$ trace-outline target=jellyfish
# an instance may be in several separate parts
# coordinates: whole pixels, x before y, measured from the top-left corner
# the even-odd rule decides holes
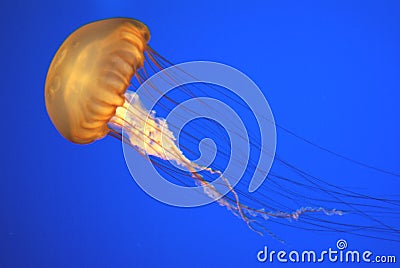
[[[152,75],[174,65],[148,45],[150,33],[147,27],[140,21],[128,18],[111,18],[86,24],[71,34],[58,49],[50,65],[46,79],[45,90],[46,109],[54,126],[65,139],[78,144],[89,144],[108,136],[116,138],[131,147],[152,163],[170,180],[185,186],[199,186],[204,194],[245,222],[249,228],[259,234],[269,234],[279,239],[268,227],[271,222],[306,230],[330,232],[344,232],[367,237],[395,241],[399,241],[400,229],[385,222],[381,216],[398,216],[399,200],[371,196],[335,185],[305,171],[275,155],[275,162],[288,169],[288,174],[279,174],[273,171],[265,170],[266,181],[253,193],[249,193],[244,185],[249,183],[249,179],[258,167],[250,160],[239,183],[234,185],[231,178],[223,173],[231,149],[223,129],[217,122],[207,121],[217,144],[217,152],[222,160],[204,164],[193,160],[197,153],[193,147],[209,134],[201,121],[193,120],[190,127],[181,128],[165,119],[169,112],[186,100],[198,96],[221,97],[231,106],[238,108],[247,113],[252,109],[234,95],[228,93],[217,85],[201,84],[191,84],[182,86],[174,93],[163,95],[152,109],[145,106],[146,99],[154,100],[160,92],[156,85],[147,82],[141,95],[136,92]],[[319,146],[301,137],[282,126],[276,126],[308,144],[342,159],[385,173],[390,172],[362,163]],[[265,150],[256,131],[251,131],[249,138],[253,154]],[[191,74],[183,71],[175,75],[166,74],[163,79],[171,84]],[[345,219],[347,214],[355,214],[360,217],[360,225],[347,224]],[[232,156],[234,161],[241,162],[240,154]],[[188,107],[185,112],[197,115],[196,111]],[[206,106],[209,111],[219,113],[213,106]],[[219,178],[218,187],[212,182]],[[209,146],[205,146],[205,150],[214,150]]]

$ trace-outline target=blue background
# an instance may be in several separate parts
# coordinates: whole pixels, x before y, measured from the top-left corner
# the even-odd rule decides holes
[[[400,129],[399,119],[400,75],[400,7],[398,1],[305,1],[232,2],[204,1],[196,3],[165,1],[2,1],[0,5],[1,41],[0,46],[1,112],[3,119],[1,138],[2,157],[0,178],[0,267],[227,267],[246,267],[272,265],[257,263],[256,254],[265,245],[274,250],[285,248],[320,250],[335,246],[337,240],[344,236],[352,248],[368,249],[381,254],[397,254],[398,243],[353,237],[346,234],[323,234],[281,229],[289,243],[285,246],[270,237],[260,237],[227,211],[216,204],[194,209],[175,208],[159,203],[145,194],[133,181],[126,167],[121,146],[116,140],[109,138],[88,146],[78,146],[65,141],[53,127],[46,113],[43,93],[47,69],[55,52],[66,37],[78,27],[91,21],[114,16],[132,17],[146,22],[152,33],[151,46],[171,61],[177,63],[192,60],[210,60],[225,63],[241,70],[256,82],[266,95],[277,122],[312,141],[350,157],[399,173]],[[343,162],[330,164],[322,152],[309,151],[297,140],[278,133],[278,152],[296,166],[303,167],[332,182],[382,194],[397,194],[399,187],[398,178],[387,176]],[[393,221],[398,226],[398,217]]]

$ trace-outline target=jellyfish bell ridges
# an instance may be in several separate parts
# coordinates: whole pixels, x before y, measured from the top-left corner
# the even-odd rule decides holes
[[[109,131],[107,124],[114,115],[117,107],[123,105],[125,100],[124,93],[130,84],[130,80],[137,70],[143,66],[144,56],[143,54],[150,37],[149,29],[142,23],[136,20],[125,18],[114,18],[90,23],[79,28],[68,37],[59,48],[52,61],[46,78],[45,95],[46,109],[54,125],[63,137],[72,142],[82,144],[90,143],[105,136]]]

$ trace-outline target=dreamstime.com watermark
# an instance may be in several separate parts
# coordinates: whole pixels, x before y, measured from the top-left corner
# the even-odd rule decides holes
[[[347,250],[347,241],[343,239],[339,239],[336,244],[336,248],[330,248],[321,251],[309,250],[300,251],[294,250],[288,252],[284,250],[277,251],[273,250],[269,250],[267,246],[265,247],[257,253],[257,260],[260,262],[276,262],[285,263],[289,262],[296,263],[321,263],[325,261],[335,263],[337,262],[342,263],[396,263],[396,256],[392,255],[374,255],[372,251],[368,250],[361,251],[357,250]]]
[[[224,103],[224,99],[195,96],[190,99],[180,103],[165,116],[168,125],[174,126],[175,136],[178,141],[180,133],[189,122],[200,118],[209,120],[218,123],[227,133],[229,140],[229,161],[221,176],[208,184],[220,190],[219,194],[211,198],[210,195],[203,194],[199,195],[199,191],[203,193],[203,186],[183,186],[171,182],[161,174],[153,163],[132,149],[130,143],[123,143],[124,156],[131,175],[138,185],[148,194],[157,200],[166,204],[181,207],[195,207],[209,204],[224,196],[230,191],[230,187],[218,187],[224,184],[223,177],[228,178],[230,186],[234,187],[242,177],[248,166],[250,159],[250,146],[252,142],[246,128],[246,121],[231,107]],[[265,180],[274,160],[276,145],[276,131],[275,124],[271,109],[262,92],[254,82],[242,72],[230,66],[215,62],[198,61],[182,63],[166,68],[150,77],[135,91],[142,101],[147,101],[143,104],[151,113],[158,102],[171,91],[177,88],[191,84],[201,83],[221,87],[229,93],[234,95],[247,106],[258,126],[251,131],[259,131],[259,145],[262,149],[257,157],[253,157],[254,172],[249,180],[248,189],[250,193],[256,191]],[[212,150],[202,150],[199,143],[199,151],[203,153],[198,161],[213,154]],[[147,95],[150,88],[158,90],[152,90],[151,98],[142,97]],[[177,169],[187,170],[171,162]],[[144,143],[142,148],[149,147]],[[214,88],[204,88],[209,91]],[[240,159],[234,158],[240,155]],[[207,162],[212,164],[212,160]],[[122,133],[125,136],[123,128]]]

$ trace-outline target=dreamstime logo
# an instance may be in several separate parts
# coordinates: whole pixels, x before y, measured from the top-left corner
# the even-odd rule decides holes
[[[338,249],[341,250],[346,249],[347,247],[347,241],[343,239],[339,239],[337,242],[337,244],[336,244]]]
[[[143,83],[136,91],[137,96],[148,94],[149,89],[157,89],[152,92],[153,100],[143,104],[151,112],[159,100],[173,89],[185,85],[198,83],[214,85],[228,90],[235,95],[248,106],[257,123],[260,135],[259,140],[261,150],[258,159],[252,158],[252,163],[255,163],[254,173],[248,187],[249,192],[255,191],[263,182],[271,167],[275,155],[276,137],[276,131],[272,112],[262,92],[252,80],[244,74],[234,68],[220,63],[199,61],[201,62],[191,62],[175,65],[158,72]],[[222,126],[228,135],[230,144],[230,152],[228,165],[221,171],[223,176],[229,180],[229,184],[233,187],[239,182],[247,167],[250,156],[250,146],[251,142],[246,127],[246,123],[224,100],[212,98],[213,94],[209,94],[209,97],[195,97],[177,105],[165,118],[167,123],[174,126],[174,135],[179,135],[184,126],[194,119],[203,118],[213,121]],[[220,192],[220,196],[213,199],[204,194],[198,194],[199,190],[203,193],[202,186],[186,187],[172,183],[163,177],[156,169],[151,162],[133,151],[128,144],[124,144],[123,149],[126,162],[132,176],[137,183],[147,194],[160,201],[174,206],[189,207],[201,206],[212,202],[228,193],[230,189],[226,187]],[[201,157],[208,159],[199,159],[193,162],[206,166],[213,162],[213,157],[202,153]],[[210,139],[204,139],[198,144],[201,153],[205,143],[215,145]],[[221,185],[222,176],[211,182],[212,186]],[[239,161],[231,161],[233,156],[240,157]],[[187,112],[188,111],[195,111],[195,113]]]
[[[299,263],[312,263],[328,261],[333,262],[360,263],[360,262],[371,263],[396,263],[396,256],[392,255],[374,255],[372,251],[368,250],[363,251],[355,250],[346,250],[348,246],[347,241],[343,239],[339,239],[336,244],[337,250],[332,248],[318,252],[314,250],[305,250],[303,251],[293,250],[289,252],[283,250],[277,251],[273,250],[269,251],[267,246],[263,246],[265,248],[257,253],[257,260],[260,262],[280,262],[284,263],[288,262]]]

